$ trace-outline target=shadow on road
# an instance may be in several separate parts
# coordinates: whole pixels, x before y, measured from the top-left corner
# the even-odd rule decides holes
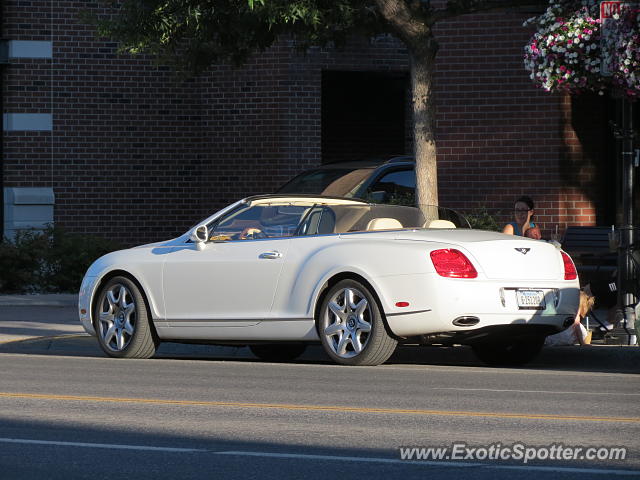
[[[539,356],[521,369],[532,369],[635,374],[640,373],[640,348],[624,346],[612,345],[608,346],[545,347]],[[0,353],[89,357],[105,357],[95,338],[85,334],[77,334],[12,342],[0,344]],[[386,365],[406,365],[423,366],[438,365],[468,367],[488,367],[477,359],[470,347],[400,346]],[[167,343],[161,344],[155,358],[171,360],[231,361],[248,362],[259,362],[246,347],[239,347]],[[319,345],[310,345],[307,350],[295,363],[306,364],[328,364],[332,363]]]
[[[397,444],[385,449],[335,445],[332,440],[313,434],[302,446],[296,438],[277,442],[264,439],[233,440],[234,433],[222,434],[209,432],[205,424],[190,433],[167,432],[160,426],[151,424],[144,430],[131,425],[122,427],[102,425],[98,426],[34,420],[29,421],[0,417],[2,424],[0,431],[0,464],[3,468],[3,478],[38,479],[61,479],[132,478],[141,479],[173,478],[180,479],[213,478],[261,478],[265,479],[300,478],[321,480],[332,477],[347,479],[375,478],[434,479],[458,477],[472,479],[518,478],[524,479],[565,478],[570,479],[603,478],[603,473],[619,472],[628,476],[636,475],[635,464],[616,462],[531,462],[527,464],[493,460],[479,461],[401,461]]]

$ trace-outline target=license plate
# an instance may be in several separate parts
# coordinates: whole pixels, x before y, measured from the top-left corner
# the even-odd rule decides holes
[[[518,289],[516,292],[517,301],[519,309],[537,309],[542,310],[546,307],[545,303],[544,292],[541,290],[529,290]]]

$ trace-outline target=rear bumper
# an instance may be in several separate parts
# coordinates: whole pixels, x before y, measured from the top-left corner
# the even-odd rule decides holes
[[[413,282],[408,289],[405,284],[401,293],[395,293],[392,299],[400,298],[408,300],[413,308],[409,313],[389,305],[384,306],[387,323],[392,332],[400,337],[448,332],[463,332],[481,329],[485,327],[515,325],[540,325],[552,327],[551,333],[562,328],[569,317],[574,318],[579,304],[579,281],[509,281],[474,279],[446,279],[432,275],[412,276]],[[516,293],[518,289],[531,290],[541,290],[544,294],[544,308],[539,310],[520,307]],[[475,317],[479,320],[471,325],[457,325],[453,322],[462,317]]]
[[[462,334],[466,332],[475,332],[496,327],[514,327],[527,329],[541,327],[542,330],[549,331],[548,335],[562,330],[567,320],[573,320],[574,316],[567,314],[531,314],[495,313],[491,314],[485,313],[466,313],[462,315],[450,315],[444,316],[435,312],[421,312],[413,314],[386,316],[387,323],[391,331],[399,337],[406,337],[420,335],[428,335],[441,333]],[[467,327],[454,325],[453,321],[462,316],[477,317],[479,321],[476,325]]]

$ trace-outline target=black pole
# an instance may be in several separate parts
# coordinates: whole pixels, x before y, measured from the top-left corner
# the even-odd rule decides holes
[[[634,295],[632,288],[634,280],[634,268],[631,255],[634,243],[633,206],[634,177],[633,146],[634,141],[633,118],[633,110],[634,104],[624,95],[621,102],[621,126],[620,130],[621,148],[622,190],[622,224],[620,228],[620,243],[618,253],[618,274],[617,278],[618,294],[618,306],[623,316],[627,333],[631,335],[635,334],[635,304],[637,300]]]
[[[4,181],[4,96],[4,84],[5,62],[8,62],[8,51],[6,51],[7,43],[3,36],[4,26],[4,12],[5,4],[4,0],[0,0],[0,49],[4,50],[0,54],[0,243],[4,242],[5,236],[4,226],[5,222]]]
[[[5,231],[4,227],[5,221],[4,183],[4,105],[4,81],[5,65],[0,62],[0,244],[5,240]],[[0,29],[0,42],[4,41],[1,35],[1,26]]]

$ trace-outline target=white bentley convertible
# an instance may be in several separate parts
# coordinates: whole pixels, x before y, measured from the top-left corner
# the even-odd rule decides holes
[[[334,362],[351,365],[376,365],[386,361],[399,343],[454,345],[467,343],[486,363],[526,363],[540,350],[545,337],[573,321],[578,306],[579,288],[575,267],[568,255],[547,242],[470,229],[462,217],[439,207],[421,208],[369,204],[359,200],[303,196],[268,196],[250,197],[224,208],[176,239],[110,253],[95,261],[86,274],[79,295],[79,316],[86,331],[97,336],[100,346],[110,357],[152,357],[161,341],[248,345],[259,358],[284,361],[298,357],[309,343],[320,342]]]

